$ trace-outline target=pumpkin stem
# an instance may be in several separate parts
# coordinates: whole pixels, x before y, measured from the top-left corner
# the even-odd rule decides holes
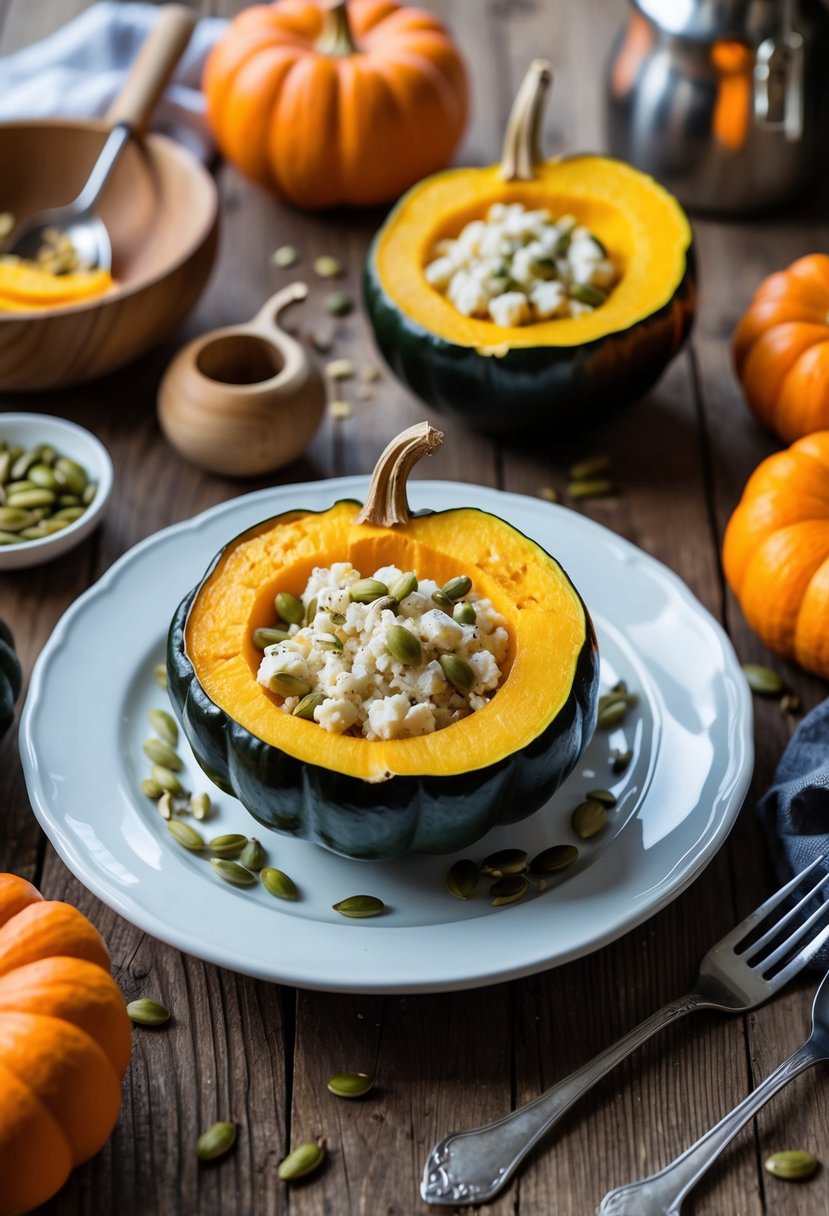
[[[408,523],[411,517],[406,490],[408,475],[415,464],[422,456],[431,454],[439,448],[444,438],[443,434],[424,421],[405,430],[392,439],[379,458],[373,472],[365,503],[354,522],[386,527]]]
[[[314,47],[318,53],[334,57],[348,56],[357,52],[358,48],[352,35],[347,8],[347,0],[335,0],[325,11],[323,29]]]
[[[547,60],[537,59],[532,61],[515,97],[506,128],[501,161],[501,175],[505,181],[532,180],[535,176],[535,166],[543,160],[540,148],[540,135],[544,105],[553,77],[551,64]]]

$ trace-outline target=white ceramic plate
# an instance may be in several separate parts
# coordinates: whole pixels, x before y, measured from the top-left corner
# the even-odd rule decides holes
[[[591,952],[645,920],[685,888],[719,849],[734,822],[749,781],[753,758],[750,696],[735,657],[722,630],[674,574],[627,542],[575,512],[542,501],[469,485],[416,481],[409,492],[414,507],[477,506],[505,518],[557,556],[573,578],[593,614],[600,642],[603,689],[623,677],[641,699],[620,730],[596,735],[578,767],[552,801],[528,820],[492,832],[464,854],[479,860],[497,848],[518,845],[531,855],[552,843],[578,843],[580,858],[544,891],[509,907],[491,907],[485,885],[466,903],[448,894],[443,881],[453,857],[418,856],[385,863],[351,861],[260,827],[235,800],[216,792],[217,816],[204,826],[206,836],[232,831],[256,834],[268,851],[269,863],[292,875],[303,895],[295,904],[274,899],[262,887],[240,890],[225,885],[204,859],[180,849],[139,787],[150,766],[142,752],[149,708],[168,703],[151,670],[163,659],[168,623],[179,600],[201,577],[212,555],[245,527],[295,506],[318,510],[343,497],[363,498],[366,478],[344,478],[326,482],[278,487],[239,498],[153,536],[124,555],[63,617],[35,666],[21,724],[21,751],[28,789],[37,817],[61,857],[82,882],[124,917],[161,940],[216,964],[266,979],[317,989],[400,993],[473,987],[532,973]],[[615,790],[619,803],[602,835],[578,842],[570,829],[570,811],[596,786]],[[356,892],[380,896],[388,909],[374,920],[345,920],[330,905]],[[609,748],[630,748],[635,755],[627,770],[615,778],[609,770]],[[183,744],[193,789],[210,787]]]

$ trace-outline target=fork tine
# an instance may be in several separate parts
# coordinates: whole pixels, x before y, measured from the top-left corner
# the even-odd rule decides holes
[[[826,899],[802,924],[798,926],[792,934],[766,958],[756,965],[756,969],[765,971],[773,967],[785,957],[787,953],[801,941],[808,931],[826,912],[829,907],[829,899]]]
[[[812,863],[773,894],[725,936],[721,941],[722,945],[733,945],[738,943],[760,924],[771,911],[786,899],[789,894],[812,872],[829,857],[829,851],[818,856]]]
[[[811,961],[821,948],[829,939],[829,923],[796,955],[789,962],[782,970],[772,977],[765,980],[770,992],[775,992],[791,979]]]
[[[803,895],[801,899],[778,921],[761,937],[742,953],[743,960],[747,962],[755,958],[762,953],[769,944],[779,937],[782,931],[788,924],[797,919],[806,906],[829,881],[829,873],[823,875],[813,887]],[[801,927],[806,928],[810,922],[806,921]]]

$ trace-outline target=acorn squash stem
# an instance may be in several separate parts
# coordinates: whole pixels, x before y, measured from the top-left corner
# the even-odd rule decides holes
[[[424,421],[405,430],[392,439],[380,456],[374,469],[365,503],[355,521],[359,524],[366,523],[384,527],[408,523],[411,517],[407,496],[407,479],[412,468],[421,457],[431,454],[439,448],[444,438],[443,434]]]
[[[545,99],[553,78],[551,64],[545,59],[537,59],[532,61],[518,91],[507,122],[501,161],[501,175],[505,181],[530,180],[536,177],[535,166],[541,162],[540,136]]]
[[[347,8],[347,0],[335,0],[327,9],[324,16],[323,30],[315,45],[316,52],[334,57],[350,56],[359,50],[352,35]]]

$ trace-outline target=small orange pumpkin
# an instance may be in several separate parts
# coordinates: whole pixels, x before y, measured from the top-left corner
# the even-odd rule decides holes
[[[238,14],[207,59],[203,81],[209,123],[222,153],[250,178],[300,207],[318,209],[340,205],[373,205],[393,200],[417,180],[447,165],[465,128],[468,106],[466,73],[456,45],[439,21],[429,13],[388,0],[338,0],[331,6],[312,0],[281,0],[273,5],[256,4]]]
[[[725,532],[722,555],[725,574],[750,625],[772,650],[829,680],[829,429],[801,438],[788,449],[770,456],[753,472]]]
[[[787,442],[829,427],[829,255],[811,254],[796,261],[785,270],[772,274],[761,283],[734,334],[733,351],[735,366],[748,405],[763,423]]]
[[[130,1056],[131,1027],[121,992],[109,973],[110,959],[100,934],[78,910],[63,902],[46,901],[31,884],[13,874],[0,874],[0,1216],[15,1216],[44,1202],[62,1186],[72,1169],[98,1152],[117,1122],[121,1099],[120,1083]]]

